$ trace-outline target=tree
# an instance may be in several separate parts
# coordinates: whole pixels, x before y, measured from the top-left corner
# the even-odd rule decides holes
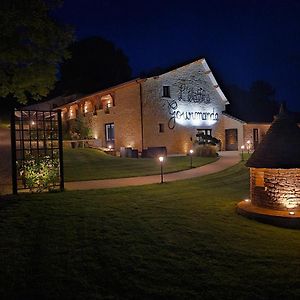
[[[131,76],[131,69],[128,63],[128,59],[121,49],[118,48],[111,42],[99,37],[90,37],[71,44],[70,50],[72,57],[71,59],[64,62],[61,66],[61,80],[59,88],[60,92],[67,94],[76,93],[89,93],[129,80]]]
[[[16,98],[20,103],[25,103],[30,99],[38,100],[47,95],[54,86],[56,81],[57,67],[60,62],[68,57],[68,53],[67,48],[72,40],[72,34],[70,29],[61,25],[51,17],[51,12],[57,5],[58,1],[52,0],[28,0],[24,1],[14,0],[2,0],[0,6],[0,97],[7,97]]]
[[[279,104],[275,96],[276,95],[275,90],[268,82],[261,80],[257,80],[252,83],[249,90],[242,89],[237,86],[227,86],[226,91],[230,104],[226,111],[231,114],[245,121],[260,122],[272,122],[274,115],[278,114],[279,108]]]

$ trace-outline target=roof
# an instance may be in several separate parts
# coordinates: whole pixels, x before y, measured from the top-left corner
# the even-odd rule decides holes
[[[265,136],[246,164],[247,167],[262,168],[281,168],[285,169],[292,168],[300,168],[300,129],[292,116],[286,112],[282,106],[279,113],[275,118]]]
[[[183,64],[172,66],[172,68],[158,70],[161,71],[155,75],[153,73],[152,75],[148,74],[144,77],[139,77],[131,80],[111,87],[82,96],[79,98],[73,100],[66,103],[62,103],[61,105],[57,105],[58,109],[60,107],[66,106],[64,105],[67,104],[75,103],[84,99],[95,95],[104,93],[108,93],[116,89],[133,84],[134,83],[139,83],[147,80],[153,77],[157,77],[161,76],[165,74],[187,66],[196,63],[201,64],[205,70],[205,73],[209,78],[214,87],[222,100],[227,104],[229,103],[214,77],[205,59],[201,58],[196,60],[186,62]]]
[[[234,120],[241,123],[242,124],[248,124],[246,122],[238,118],[227,113],[223,111],[222,114],[224,116]]]

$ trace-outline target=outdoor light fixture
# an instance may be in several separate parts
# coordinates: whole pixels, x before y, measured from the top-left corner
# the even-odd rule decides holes
[[[112,146],[111,145],[108,146],[109,150],[110,152],[112,148]]]
[[[164,157],[163,156],[159,156],[159,158],[158,158],[160,162],[161,170],[161,182],[159,183],[163,183],[164,181],[163,174],[164,176],[163,171],[163,167]]]
[[[295,212],[293,211],[289,211],[289,215],[295,215]]]
[[[35,122],[33,121],[30,123],[33,125],[35,125]]]
[[[250,202],[252,200],[248,199],[243,200],[246,202]]]
[[[251,144],[250,140],[247,140],[247,145],[248,155],[250,152],[250,142]]]
[[[244,161],[244,152],[245,146],[243,145],[241,146],[242,156],[242,161]]]
[[[190,168],[194,167],[192,165],[192,159],[194,151],[195,150],[191,149],[189,150],[190,156]]]

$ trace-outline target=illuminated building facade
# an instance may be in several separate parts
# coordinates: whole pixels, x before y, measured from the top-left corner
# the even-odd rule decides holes
[[[136,149],[140,152],[149,147],[166,147],[169,154],[184,154],[188,152],[196,138],[196,134],[200,132],[211,135],[221,140],[221,150],[238,150],[248,139],[252,148],[258,143],[269,127],[269,124],[248,124],[238,119],[224,113],[226,104],[229,103],[220,88],[207,64],[204,58],[193,62],[160,75],[146,78],[140,78],[85,96],[74,98],[64,99],[64,104],[57,107],[62,110],[63,121],[68,123],[82,115],[86,124],[90,129],[93,138],[97,139],[100,147],[112,147],[118,151],[123,147],[130,147]]]

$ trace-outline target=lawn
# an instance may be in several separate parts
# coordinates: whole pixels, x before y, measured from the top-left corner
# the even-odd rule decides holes
[[[300,232],[296,230],[278,228],[246,219],[235,214],[235,206],[238,201],[248,196],[248,170],[241,163],[223,172],[191,180],[137,187],[21,196],[16,200],[0,201],[0,299],[226,299],[300,299]]]
[[[95,149],[85,149],[64,149],[64,159],[65,181],[74,181],[100,179],[131,177],[149,175],[160,174],[160,165],[157,159],[151,159],[147,158],[139,159],[121,158],[105,154],[105,153]],[[184,170],[190,168],[190,157],[186,156],[182,156],[180,157],[168,157],[164,165],[164,172],[169,173]],[[201,166],[215,161],[218,158],[193,157],[193,166]]]

